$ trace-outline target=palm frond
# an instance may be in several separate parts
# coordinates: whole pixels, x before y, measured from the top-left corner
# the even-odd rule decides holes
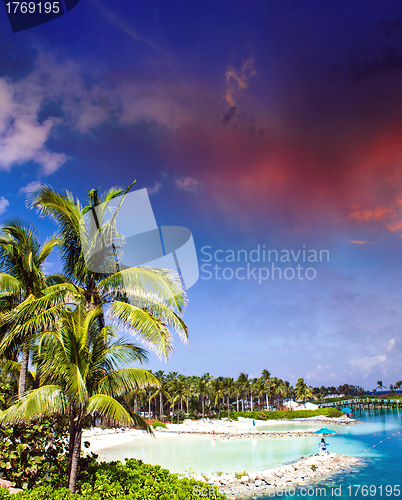
[[[158,356],[167,359],[172,349],[172,336],[165,324],[150,313],[136,306],[122,302],[116,301],[110,305],[110,312],[117,321],[120,326],[134,332],[148,347],[156,352]]]
[[[121,369],[108,374],[100,380],[97,386],[98,392],[114,397],[119,397],[131,391],[144,387],[156,387],[160,385],[160,383],[156,377],[149,372],[143,369],[129,368]]]
[[[104,394],[97,394],[90,397],[86,409],[86,413],[89,414],[95,413],[108,418],[121,424],[122,425],[126,425],[130,427],[138,427],[152,434],[153,432],[150,426],[138,415],[132,414],[120,403],[116,399]]]
[[[0,416],[0,423],[22,423],[36,418],[57,415],[62,415],[66,413],[68,406],[68,402],[61,387],[54,385],[47,385],[29,392],[15,404],[3,412]]]

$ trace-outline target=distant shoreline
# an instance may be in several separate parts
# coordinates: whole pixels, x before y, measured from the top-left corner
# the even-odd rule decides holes
[[[345,417],[333,417],[318,416],[304,419],[295,419],[290,421],[266,420],[254,420],[255,426],[252,425],[253,419],[244,419],[237,421],[219,420],[189,421],[179,424],[167,424],[167,429],[159,428],[154,431],[155,436],[166,434],[181,435],[185,434],[192,435],[209,435],[216,439],[239,439],[253,437],[289,437],[310,436],[314,436],[314,430],[304,429],[280,430],[281,425],[287,425],[293,422],[308,422],[320,424],[339,425],[352,425],[359,424],[359,421]],[[144,431],[133,429],[109,429],[93,428],[83,432],[83,441],[90,441],[90,446],[88,450],[97,453],[102,450],[120,445],[139,438],[147,438],[152,437]],[[272,426],[273,430],[257,430],[262,426]]]

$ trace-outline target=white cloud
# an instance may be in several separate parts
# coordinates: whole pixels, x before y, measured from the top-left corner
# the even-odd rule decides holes
[[[397,339],[393,338],[388,341],[388,342],[385,346],[388,351],[391,351],[395,349],[396,344],[396,340]]]
[[[151,123],[174,130],[182,126],[190,120],[190,115],[183,102],[191,100],[191,89],[183,85],[166,82],[150,82],[134,76],[112,86],[105,83],[106,79],[101,77],[101,70],[96,68],[96,64],[80,64],[70,59],[58,60],[54,54],[41,52],[34,63],[34,68],[32,72],[20,79],[0,78],[0,170],[8,171],[15,166],[32,161],[40,165],[43,174],[51,174],[61,167],[69,158],[64,154],[50,151],[47,142],[55,133],[57,127],[66,126],[84,134],[105,123],[114,121],[122,125],[131,125],[141,122]],[[46,104],[52,102],[59,106],[63,116],[56,119],[51,117],[39,122],[39,114]]]
[[[198,181],[196,179],[189,177],[185,177],[185,178],[176,180],[176,186],[180,188],[181,189],[188,191],[192,191],[196,189],[198,185]]]
[[[351,365],[359,369],[365,378],[372,372],[374,368],[377,370],[384,365],[385,361],[387,360],[386,356],[377,355],[373,357],[364,357],[353,360],[350,361]]]
[[[0,214],[5,213],[9,205],[9,201],[5,198],[2,195],[0,198]]]
[[[22,187],[19,189],[19,193],[22,194],[30,194],[35,191],[41,186],[41,182],[39,181],[33,181],[24,187]]]

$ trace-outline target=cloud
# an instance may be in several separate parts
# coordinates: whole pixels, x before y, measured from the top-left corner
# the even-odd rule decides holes
[[[384,220],[387,215],[388,217],[391,213],[391,210],[386,207],[378,206],[374,209],[359,210],[353,212],[348,216],[360,222],[364,222],[374,220],[378,221],[380,220]]]
[[[396,343],[397,342],[395,338],[391,338],[385,346],[388,351],[391,351],[395,349]]]
[[[154,187],[152,188],[147,188],[148,195],[157,193],[162,188],[162,184],[160,182],[156,182]]]
[[[349,361],[353,366],[360,370],[365,378],[372,372],[375,367],[377,371],[380,366],[384,364],[387,359],[386,356],[377,355],[373,357],[364,357]]]
[[[35,191],[41,186],[41,182],[39,181],[33,181],[24,187],[21,187],[18,192],[21,194],[30,194]]]
[[[119,29],[128,36],[132,39],[136,41],[141,42],[147,45],[152,49],[159,52],[163,52],[162,51],[161,47],[151,40],[147,38],[142,36],[131,26],[122,19],[114,12],[106,8],[102,3],[97,0],[92,0],[92,4],[96,6],[101,13],[105,20]]]
[[[34,162],[40,166],[43,174],[53,174],[70,158],[65,154],[53,151],[48,146],[48,140],[53,137],[59,127],[67,127],[84,135],[102,124],[114,122],[122,126],[129,126],[144,122],[149,125],[175,130],[182,126],[192,119],[191,107],[193,89],[177,81],[171,82],[147,81],[146,77],[142,80],[137,76],[127,77],[111,86],[97,63],[80,63],[74,60],[58,57],[56,53],[40,51],[33,65],[33,71],[18,79],[0,78],[0,170],[8,171],[14,167],[29,162]],[[52,104],[57,116],[43,116],[43,111],[50,109],[48,104]]]
[[[242,62],[240,69],[237,69],[231,66],[227,69],[225,74],[226,78],[226,88],[225,99],[229,104],[231,108],[235,108],[236,104],[236,97],[239,92],[247,88],[250,77],[256,75],[255,66],[253,57],[249,57],[248,59]]]
[[[60,122],[54,118],[48,118],[39,124],[38,113],[43,102],[34,95],[30,96],[29,90],[23,80],[16,83],[7,78],[0,78],[0,170],[8,171],[14,166],[33,161],[41,166],[45,174],[54,172],[68,159],[66,155],[48,151],[45,145],[55,127]]]
[[[9,205],[9,202],[5,197],[1,196],[0,199],[0,214],[5,213]]]
[[[186,178],[176,180],[176,185],[177,187],[186,191],[194,191],[197,187],[199,182],[195,179],[190,177],[184,177]]]
[[[348,240],[349,242],[353,244],[360,245],[375,244],[375,242],[364,241],[362,240]]]
[[[372,60],[366,60],[360,65],[354,67],[355,77],[354,75],[355,82],[374,75],[383,72],[391,73],[392,72],[396,73],[402,71],[402,52],[396,48],[391,46],[388,46],[383,49],[380,57]]]

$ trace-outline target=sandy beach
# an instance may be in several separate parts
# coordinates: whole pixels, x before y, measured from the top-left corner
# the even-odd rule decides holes
[[[299,421],[315,423],[322,426],[330,424],[335,425],[352,425],[360,423],[348,417],[330,418],[323,416],[319,416],[306,419],[300,419],[289,421],[284,421],[270,420],[266,421],[260,420],[255,420],[255,427],[251,419],[239,419],[239,421],[217,420],[186,420],[180,424],[168,424],[166,429],[159,428],[154,431],[154,437],[165,433],[180,434],[189,434],[210,435],[218,439],[239,439],[249,437],[277,437],[306,436],[313,435],[315,429],[307,429],[282,430],[280,426]],[[109,429],[93,428],[83,432],[83,441],[87,441],[91,444],[87,450],[96,453],[101,450],[119,445],[140,438],[147,439],[151,439],[153,436],[143,431],[132,429]],[[263,426],[273,428],[268,430],[259,430]]]

